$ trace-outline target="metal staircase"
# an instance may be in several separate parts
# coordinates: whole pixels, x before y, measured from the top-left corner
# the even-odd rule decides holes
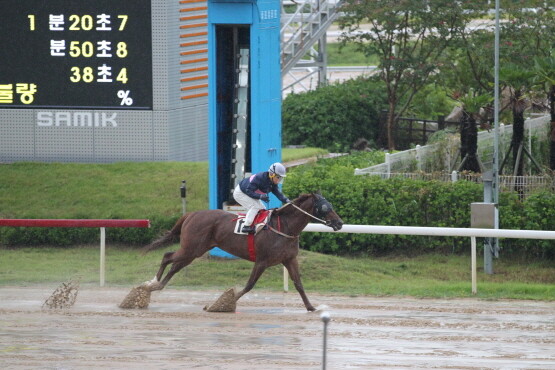
[[[281,50],[282,78],[288,74],[292,77],[294,82],[281,88],[285,90],[307,78],[313,74],[318,72],[318,84],[326,83],[326,68],[327,64],[326,53],[326,31],[339,14],[339,10],[344,0],[310,0],[288,1],[284,0],[281,4]],[[290,71],[294,68],[303,68],[304,76],[293,75]],[[287,9],[295,11],[287,14]]]

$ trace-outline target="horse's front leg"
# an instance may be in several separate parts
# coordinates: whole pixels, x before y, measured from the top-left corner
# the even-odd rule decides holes
[[[283,264],[287,269],[292,280],[293,280],[295,287],[299,293],[307,310],[310,311],[314,311],[316,310],[309,301],[306,295],[301,281],[298,262],[296,257],[295,257],[283,262]]]
[[[237,302],[241,297],[252,289],[261,275],[265,271],[266,267],[261,264],[257,262],[255,262],[254,266],[246,286],[240,292],[235,295],[235,301]]]

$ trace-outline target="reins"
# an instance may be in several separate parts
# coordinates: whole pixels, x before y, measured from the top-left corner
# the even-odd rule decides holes
[[[299,237],[298,235],[296,236],[294,236],[288,235],[284,233],[277,230],[270,225],[268,223],[268,228],[273,232],[284,237],[292,239],[295,239]]]
[[[293,203],[288,203],[286,204],[290,204],[298,210],[316,220],[320,222],[321,223],[326,225],[328,222],[317,217],[305,211],[299,207],[297,206]]]

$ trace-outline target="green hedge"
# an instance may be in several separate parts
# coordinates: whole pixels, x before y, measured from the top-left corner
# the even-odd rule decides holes
[[[327,199],[331,201],[339,215],[349,224],[449,227],[470,227],[470,203],[483,201],[483,190],[480,184],[464,181],[453,183],[413,180],[397,178],[387,180],[372,176],[354,176],[354,167],[362,168],[383,161],[383,152],[361,152],[336,159],[320,159],[316,164],[301,166],[290,170],[284,185],[284,193],[292,199],[302,193],[320,190]],[[429,252],[454,253],[468,253],[470,244],[469,238],[319,233],[303,233],[300,246],[309,250],[338,255],[366,255],[401,254],[412,255]],[[502,192],[500,202],[500,228],[508,229],[555,230],[555,193],[542,192],[531,195],[521,203],[516,194]],[[97,243],[99,239],[99,228],[18,228],[2,227],[0,231],[0,244],[4,246],[44,245],[63,246]],[[107,228],[107,243],[142,246],[151,242],[154,238],[174,225],[180,214],[169,212],[155,212],[137,217],[132,213],[90,216],[81,210],[67,218],[143,218],[151,220],[151,229],[129,228]],[[555,260],[555,241],[516,239],[502,239],[502,255],[521,254],[529,257]],[[23,218],[44,218],[39,209],[30,209]],[[144,192],[138,191],[135,198],[144,201]]]
[[[379,112],[387,107],[383,82],[365,78],[358,78],[339,84],[331,85],[301,94],[291,94],[284,100],[282,109],[283,141],[285,145],[302,145],[323,148],[333,152],[342,152],[349,151],[356,140],[360,138],[364,138],[371,142],[376,140],[379,123]]]
[[[60,247],[73,246],[83,244],[91,244],[99,241],[100,235],[99,228],[53,228],[31,227],[4,227],[0,229],[0,244],[8,246],[26,246],[49,245]],[[151,228],[106,228],[106,242],[119,244],[130,245],[143,246],[149,243],[156,237],[173,227],[180,215],[172,217],[163,217],[153,216],[144,218],[150,220],[151,224]],[[28,217],[31,219],[40,217]]]
[[[0,165],[0,218],[42,219],[150,219],[152,228],[106,228],[107,242],[125,245],[146,245],[162,232],[172,227],[181,213],[182,203],[180,196],[181,180],[187,180],[187,209],[191,211],[208,208],[208,162],[120,162],[105,164],[18,162]],[[50,245],[63,247],[84,244],[99,243],[99,228],[22,228],[0,227],[0,246]]]
[[[323,195],[332,203],[336,211],[346,224],[446,227],[470,227],[470,203],[483,201],[483,189],[481,184],[465,181],[453,183],[404,179],[400,178],[382,179],[376,176],[354,176],[353,168],[321,162],[312,166],[305,166],[291,171],[284,186],[285,193],[291,198],[301,193],[321,190]],[[468,253],[470,244],[469,238],[356,234],[304,233],[301,238],[301,246],[312,251],[343,255],[369,255],[398,254],[413,255],[429,252],[452,253]],[[531,196],[522,203],[514,194],[501,194],[500,206],[501,228],[514,229],[532,229],[555,230],[555,195],[550,193],[542,193]],[[544,241],[521,239],[504,239],[502,243],[503,253],[518,254],[555,259],[555,245],[553,241]]]

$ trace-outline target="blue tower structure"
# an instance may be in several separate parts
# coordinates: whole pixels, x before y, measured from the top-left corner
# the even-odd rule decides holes
[[[267,170],[270,165],[281,160],[281,77],[280,54],[280,0],[208,0],[209,85],[209,204],[211,209],[223,208],[224,204],[233,203],[232,194],[234,188],[247,174]],[[274,207],[280,204],[272,194],[270,206]]]

